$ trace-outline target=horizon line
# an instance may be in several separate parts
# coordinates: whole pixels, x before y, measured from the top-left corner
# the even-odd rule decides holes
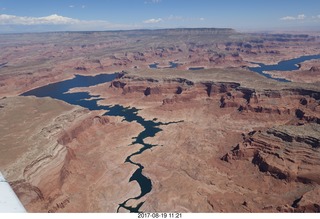
[[[59,33],[87,33],[118,32],[143,31],[147,31],[176,30],[201,30],[199,29],[206,30],[214,29],[221,30],[232,30],[239,33],[255,33],[279,31],[284,32],[320,32],[320,29],[317,29],[313,28],[301,30],[294,29],[274,28],[259,29],[253,28],[243,28],[221,27],[181,27],[173,28],[175,27],[171,28],[149,28],[125,29],[103,30],[69,30],[71,31],[65,30],[60,30],[62,31],[56,30],[41,31],[23,32],[0,32],[0,35],[21,34],[38,34]]]

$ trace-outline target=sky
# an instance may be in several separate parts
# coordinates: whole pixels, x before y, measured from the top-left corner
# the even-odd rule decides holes
[[[21,32],[73,31],[93,31],[139,29],[174,28],[219,27],[233,28],[237,30],[256,30],[261,31],[266,30],[320,30],[320,0],[0,0],[0,33]]]

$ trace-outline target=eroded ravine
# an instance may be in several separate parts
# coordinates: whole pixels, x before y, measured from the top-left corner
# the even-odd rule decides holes
[[[140,195],[126,200],[122,203],[120,203],[117,212],[122,208],[126,209],[131,212],[139,212],[140,207],[142,206],[144,202],[140,202],[135,206],[127,206],[128,201],[133,199],[138,200],[151,191],[152,187],[151,180],[143,174],[144,166],[139,163],[133,162],[131,158],[142,153],[146,150],[156,146],[151,144],[145,143],[144,138],[153,137],[163,129],[158,128],[162,125],[168,125],[175,122],[164,123],[160,122],[156,122],[156,119],[152,120],[146,120],[137,114],[139,109],[133,108],[126,108],[120,105],[108,106],[98,105],[98,101],[102,99],[97,96],[91,95],[87,92],[67,93],[71,88],[87,87],[109,82],[117,78],[122,77],[122,74],[117,73],[113,74],[102,74],[95,76],[85,76],[77,75],[72,79],[67,80],[51,84],[25,92],[20,96],[52,97],[52,98],[61,100],[73,105],[78,105],[91,110],[104,110],[108,111],[103,115],[114,116],[119,116],[123,117],[125,121],[131,122],[135,121],[145,128],[134,140],[131,145],[137,144],[142,146],[139,150],[133,153],[126,158],[125,162],[130,163],[138,167],[132,175],[128,182],[137,181],[140,187],[141,191]]]

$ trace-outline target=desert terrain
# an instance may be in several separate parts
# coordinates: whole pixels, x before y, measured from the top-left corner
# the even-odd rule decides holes
[[[310,60],[299,64],[299,69],[294,71],[268,72],[274,77],[287,79],[292,82],[280,82],[248,70],[257,63],[272,64],[306,55],[320,55],[320,33],[240,33],[230,29],[168,29],[100,32],[76,32],[2,35],[0,41],[1,54],[0,61],[0,170],[9,182],[28,212],[220,212],[320,212],[320,82],[319,60]],[[61,98],[39,97],[22,94],[33,89],[72,78],[76,74],[86,77],[113,72],[122,72],[111,81],[91,86],[75,86],[66,93],[71,94],[86,92],[97,105],[96,110],[92,110]],[[110,107],[119,105],[123,108],[120,114],[114,114]],[[146,189],[141,179],[151,183],[151,189]],[[151,127],[155,129],[154,134],[144,132]],[[122,114],[133,109],[131,117]],[[174,68],[170,68],[170,62],[178,63]],[[141,170],[140,180],[136,176],[137,170]],[[200,70],[188,70],[194,67],[204,67]],[[149,68],[154,63],[158,63],[157,68]]]
[[[36,87],[46,84],[72,78],[74,74],[90,75],[100,73],[111,73],[129,69],[147,69],[150,64],[157,63],[163,67],[168,66],[171,61],[182,64],[176,68],[184,70],[193,67],[220,68],[253,66],[252,62],[256,63],[273,64],[280,61],[307,55],[319,54],[320,37],[318,33],[302,34],[253,34],[239,33],[231,29],[171,29],[166,30],[145,30],[98,32],[81,32],[25,34],[2,34],[0,48],[2,52],[0,58],[0,96],[16,95]],[[318,70],[315,76],[319,76]]]

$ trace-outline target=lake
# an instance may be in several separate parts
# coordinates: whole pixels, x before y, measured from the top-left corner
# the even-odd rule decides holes
[[[289,71],[298,70],[299,68],[299,64],[305,61],[316,59],[320,59],[320,53],[319,55],[315,55],[303,56],[296,58],[279,62],[278,64],[272,65],[266,65],[262,63],[253,63],[259,65],[259,67],[249,67],[249,70],[253,71],[262,75],[268,78],[269,78],[282,82],[289,82],[291,81],[281,78],[275,78],[270,75],[271,74],[263,73],[266,71]]]

